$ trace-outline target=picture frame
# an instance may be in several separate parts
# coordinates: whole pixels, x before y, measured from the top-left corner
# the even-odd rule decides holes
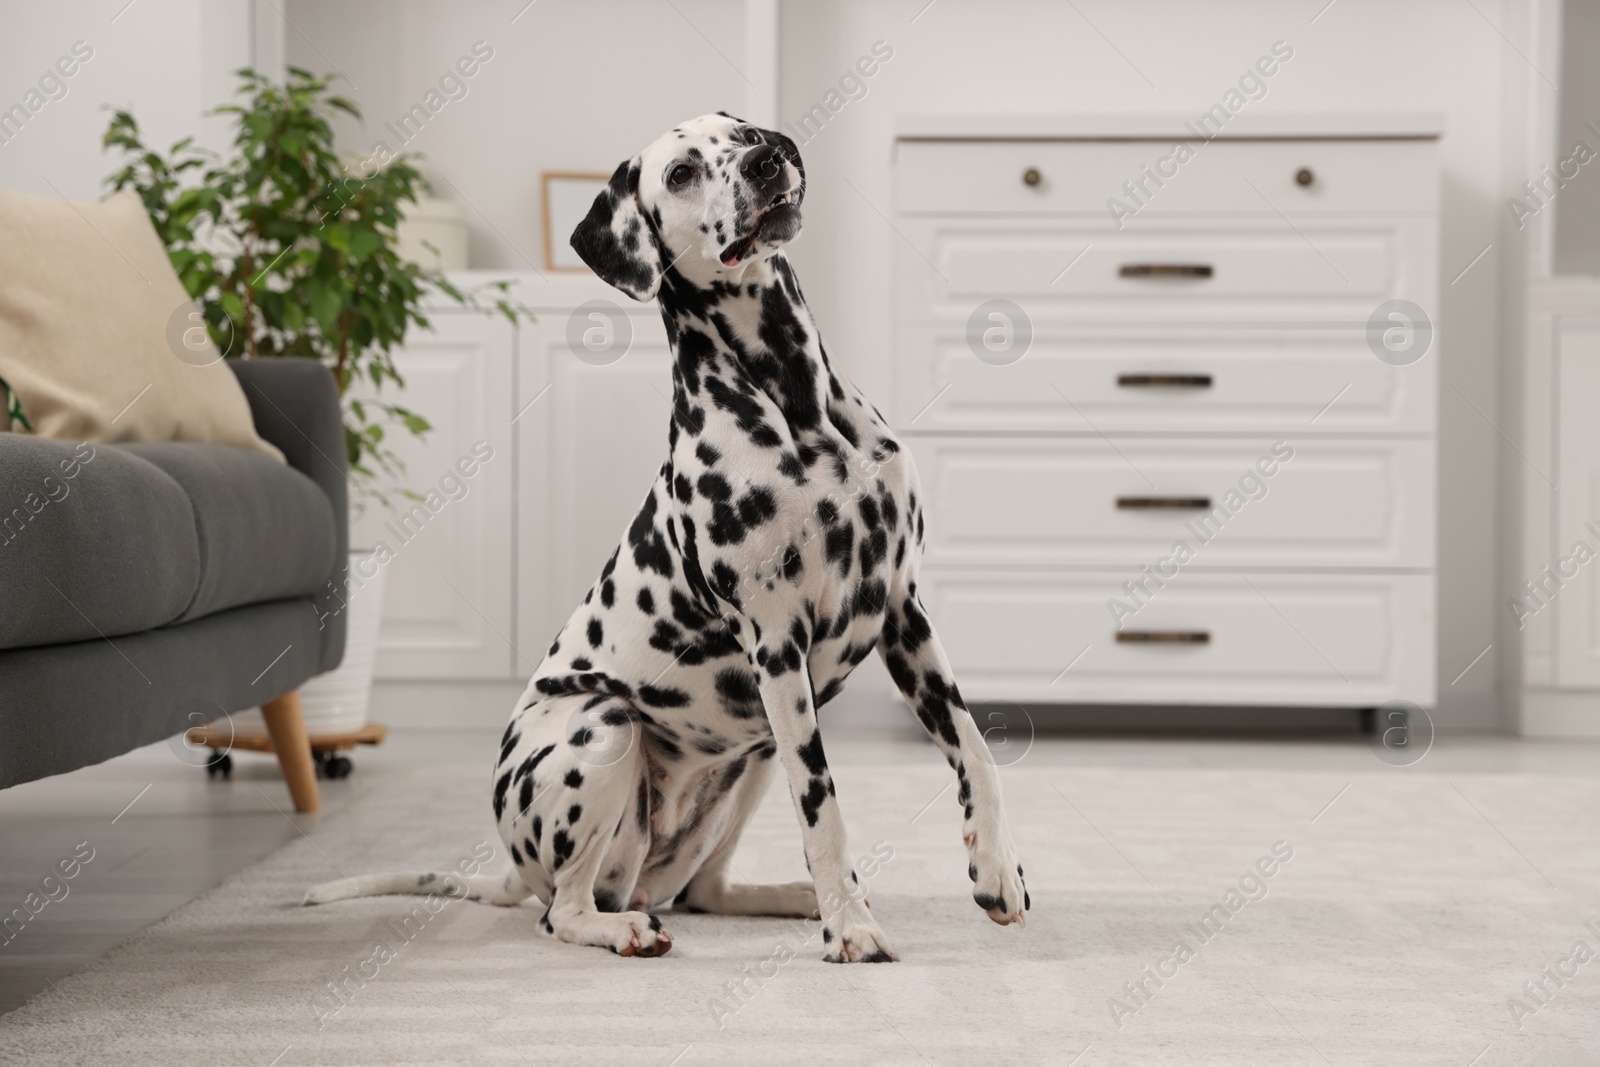
[[[581,273],[590,271],[566,239],[587,214],[595,198],[610,180],[608,173],[549,171],[541,173],[541,204],[545,269],[554,272]]]

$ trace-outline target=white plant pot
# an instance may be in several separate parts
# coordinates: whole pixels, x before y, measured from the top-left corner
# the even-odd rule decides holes
[[[313,677],[299,688],[306,731],[312,736],[343,733],[358,729],[368,722],[371,684],[383,601],[384,571],[372,550],[352,550],[349,555],[349,576],[345,594],[345,605],[341,610],[347,625],[346,651],[338,669]],[[266,733],[266,726],[258,708],[251,708],[220,719],[236,733]],[[361,577],[370,571],[375,572],[371,579]]]
[[[306,729],[309,735],[345,733],[360,728],[368,721],[371,686],[381,618],[385,575],[384,568],[376,563],[374,551],[352,549],[349,558],[348,582],[343,610],[347,628],[346,648],[342,662],[335,670],[311,678],[299,690]]]

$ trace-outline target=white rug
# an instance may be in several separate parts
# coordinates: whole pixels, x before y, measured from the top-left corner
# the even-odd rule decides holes
[[[1492,774],[1447,778],[1406,769],[1360,776],[1313,773],[1012,767],[1002,773],[1034,907],[1026,930],[994,927],[972,903],[949,773],[930,749],[924,762],[834,768],[856,856],[894,851],[870,881],[872,905],[902,963],[848,968],[820,963],[821,943],[797,922],[666,915],[675,946],[663,960],[625,959],[539,936],[533,904],[509,910],[456,901],[403,927],[422,898],[384,898],[299,908],[306,885],[345,873],[455,865],[492,834],[483,766],[434,767],[377,781],[344,812],[0,1021],[0,1063],[277,1065],[634,1063],[659,1065],[832,1063],[943,1064],[1557,1064],[1594,1062],[1600,1051],[1600,962],[1571,958],[1575,941],[1600,951],[1600,858],[1593,847],[1600,782]],[[804,877],[797,830],[786,794],[772,793],[734,862],[755,881]],[[1193,929],[1280,840],[1294,856],[1273,871],[1209,941]],[[349,978],[343,1008],[327,984]],[[1537,999],[1522,984],[1543,980]],[[1148,998],[1127,991],[1143,979]]]

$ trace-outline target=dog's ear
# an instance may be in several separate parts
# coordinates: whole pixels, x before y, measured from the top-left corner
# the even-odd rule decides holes
[[[636,157],[617,166],[607,186],[596,198],[588,214],[571,235],[570,244],[582,259],[600,278],[639,301],[649,301],[656,295],[664,270],[660,247],[636,200],[641,161]]]

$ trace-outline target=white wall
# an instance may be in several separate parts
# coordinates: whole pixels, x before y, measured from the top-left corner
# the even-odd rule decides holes
[[[104,106],[131,108],[149,143],[163,149],[180,137],[197,134],[210,145],[225,132],[221,123],[200,116],[231,93],[231,70],[250,63],[250,0],[142,0],[128,7],[127,0],[96,0],[86,3],[6,4],[0,36],[0,112],[27,101],[29,90],[39,90],[35,103],[55,94],[23,123],[20,131],[0,145],[0,187],[79,199],[99,199],[104,176],[120,164],[101,150],[101,139],[111,115]],[[50,84],[40,91],[40,79],[79,41],[91,57],[64,80],[65,94]]]
[[[437,87],[440,77],[480,39],[494,54],[466,84],[466,96],[446,103],[404,149],[424,153],[437,196],[470,206],[470,266],[527,270],[543,264],[539,177],[541,171],[611,172],[619,162],[681,120],[716,110],[742,111],[752,92],[742,70],[746,45],[744,5],[740,0],[539,0],[517,16],[523,0],[467,0],[444,4],[419,0],[288,0],[287,62],[319,72],[337,69],[352,83],[344,89],[364,109],[365,125],[340,124],[340,147],[368,153],[379,139],[395,150],[402,144],[386,127]]]
[[[790,0],[783,9],[781,118],[796,119],[880,38],[895,52],[869,84],[866,98],[850,103],[803,149],[810,181],[806,231],[792,254],[834,356],[870,395],[885,396],[889,386],[891,259],[898,237],[880,214],[892,214],[890,151],[898,112],[1089,111],[1202,111],[1278,38],[1292,43],[1295,56],[1271,81],[1267,97],[1248,106],[1261,112],[1435,110],[1448,116],[1443,144],[1442,305],[1437,315],[1444,362],[1441,406],[1439,724],[1444,729],[1498,729],[1499,644],[1453,685],[1457,675],[1497,637],[1500,439],[1498,346],[1501,252],[1497,245],[1453,286],[1450,281],[1496,237],[1504,200],[1501,105],[1508,64],[1523,63],[1496,32],[1506,12],[1490,0],[1340,0],[1317,15],[1326,2],[1143,0],[1077,0],[1075,6],[1034,0],[940,0],[924,10],[924,0]]]

